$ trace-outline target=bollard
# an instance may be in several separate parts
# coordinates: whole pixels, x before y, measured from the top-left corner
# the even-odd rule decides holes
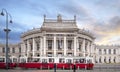
[[[70,70],[72,70],[72,66],[70,66]]]
[[[56,63],[54,63],[54,72],[56,72]]]
[[[76,65],[74,64],[73,72],[76,72]]]
[[[50,69],[48,65],[48,71]]]
[[[42,71],[42,67],[41,65],[41,69]]]
[[[78,71],[80,69],[78,65]]]

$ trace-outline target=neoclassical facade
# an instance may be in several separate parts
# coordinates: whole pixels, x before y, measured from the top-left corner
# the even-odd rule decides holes
[[[12,59],[15,58],[19,59],[20,56],[21,58],[21,44],[20,43],[18,44],[9,44],[8,47],[8,57]],[[1,57],[5,58],[5,53],[6,55],[5,50],[6,52],[5,44],[0,44],[0,59]]]
[[[97,44],[96,49],[95,62],[98,63],[119,63],[120,61],[120,46],[116,45],[98,45]]]
[[[60,15],[57,16],[57,19],[47,19],[45,15],[44,16],[44,20],[42,26],[39,28],[35,28],[26,32],[24,32],[21,36],[21,40],[22,40],[20,44],[16,44],[16,48],[14,45],[10,45],[11,50],[15,49],[13,48],[17,49],[16,52],[11,53],[10,56],[14,56],[18,58],[18,59],[21,57],[35,58],[38,57],[93,57],[95,63],[119,63],[120,61],[120,46],[103,46],[95,45],[94,42],[95,38],[93,34],[88,31],[87,31],[83,29],[79,29],[77,26],[76,20],[76,16],[73,17],[75,18],[68,20],[62,19],[62,16]],[[0,45],[0,54],[1,56],[5,56],[5,53],[2,53],[4,48],[5,48],[5,45]],[[14,54],[17,53],[18,51],[18,54]]]
[[[76,17],[73,18],[75,19],[67,20],[63,20],[61,15],[59,15],[58,14],[57,19],[46,19],[46,16],[44,16],[44,21],[42,26],[40,27],[42,28],[33,29],[27,32],[23,33],[21,37],[22,41],[22,45],[23,51],[22,56],[33,57],[43,57],[41,56],[50,57],[66,56],[77,57],[94,56],[94,49],[93,51],[94,43],[94,39],[95,39],[93,35],[90,33],[84,30],[78,28],[76,24]]]

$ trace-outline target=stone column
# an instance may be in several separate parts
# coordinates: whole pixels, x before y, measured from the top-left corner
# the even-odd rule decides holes
[[[45,57],[46,55],[46,36],[43,36],[43,45],[44,53],[43,53]]]
[[[79,40],[77,38],[77,46],[76,44],[77,48],[76,46],[78,52],[79,50],[78,51],[79,45]]]
[[[76,56],[76,46],[77,48],[76,44],[77,46],[76,42],[77,44],[76,39],[76,35],[74,38],[74,56]]]
[[[90,54],[90,42],[88,40],[87,49],[88,57]]]
[[[21,52],[23,52],[23,54],[21,54],[25,56],[27,52],[26,44],[24,40],[23,45],[22,47],[21,45]]]
[[[90,49],[90,55],[94,54],[93,53],[93,42],[91,42]],[[102,50],[101,51],[102,53]]]
[[[56,56],[56,35],[54,35],[54,56]]]
[[[82,48],[83,55],[85,58],[85,39],[83,39]]]
[[[27,40],[27,58],[29,55],[30,47],[29,40]]]
[[[43,52],[42,43],[43,42],[41,36],[40,39],[40,56],[44,55],[43,54],[42,50]]]
[[[66,56],[66,36],[64,36],[64,56]]]
[[[35,39],[33,37],[33,42],[32,40],[33,44],[32,47],[33,45],[33,51],[32,49],[33,54],[32,52],[34,58],[35,54],[35,47],[36,49]]]

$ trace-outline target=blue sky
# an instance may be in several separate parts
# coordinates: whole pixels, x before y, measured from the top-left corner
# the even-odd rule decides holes
[[[77,17],[77,24],[79,28],[88,30],[94,34],[96,38],[95,43],[98,44],[120,44],[120,0],[0,0],[0,10],[1,12],[3,7],[4,8],[12,15],[13,24],[9,24],[9,28],[12,30],[9,35],[9,42],[11,43],[15,43],[20,42],[20,37],[21,33],[25,32],[33,28],[36,28],[41,27],[43,20],[43,15],[46,14],[47,18],[51,18],[55,19],[58,14],[61,14],[64,19],[73,19],[74,15],[78,16]],[[1,16],[0,17],[0,43],[5,43],[5,34],[3,31],[3,30],[5,27],[5,17]]]

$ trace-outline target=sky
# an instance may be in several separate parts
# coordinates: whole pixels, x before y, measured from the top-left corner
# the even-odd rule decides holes
[[[77,18],[77,25],[80,29],[84,29],[88,31],[88,30],[92,33],[93,33],[96,39],[95,40],[95,44],[104,45],[119,45],[120,43],[120,0],[0,0],[0,11],[1,13],[3,8],[7,10],[7,12],[12,16],[12,20],[13,22],[11,25],[10,23],[8,24],[11,31],[9,34],[9,43],[18,43],[21,41],[20,37],[22,33],[32,29],[35,28],[40,28],[43,22],[43,15],[45,14],[47,17],[48,18],[56,19],[57,15],[60,14],[61,14],[63,19],[73,19],[75,14]],[[2,30],[5,29],[6,23],[5,24],[6,18],[5,16],[0,16],[0,43],[5,43],[5,32]],[[8,20],[10,20],[11,19],[9,15]],[[4,12],[5,14],[5,11]]]

